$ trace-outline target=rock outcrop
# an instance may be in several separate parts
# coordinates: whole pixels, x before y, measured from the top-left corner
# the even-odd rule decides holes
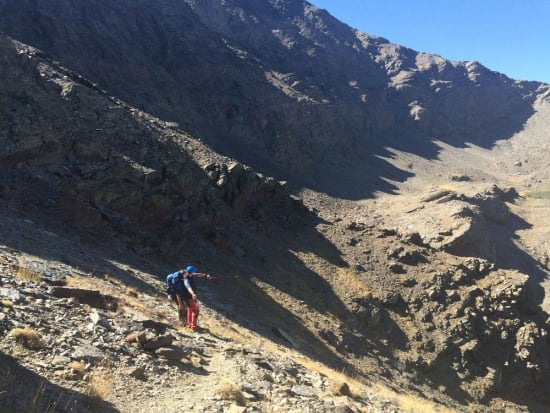
[[[266,210],[276,211],[281,226],[290,226],[306,211],[299,202],[291,198],[286,186],[271,178],[265,177],[228,158],[216,157],[187,135],[174,129],[168,124],[130,107],[89,87],[89,83],[45,58],[34,48],[15,42],[5,36],[0,38],[2,54],[1,77],[6,80],[1,87],[2,112],[0,120],[5,127],[0,131],[1,159],[0,195],[10,204],[30,210],[39,205],[41,214],[58,218],[72,227],[112,236],[116,234],[127,236],[147,248],[171,245],[175,249],[187,245],[190,234],[198,233],[221,249],[229,247],[224,231],[234,217],[242,216],[255,221],[265,220]],[[192,155],[205,164],[197,164]]]

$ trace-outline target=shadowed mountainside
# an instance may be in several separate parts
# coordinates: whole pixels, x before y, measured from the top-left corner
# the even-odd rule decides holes
[[[308,269],[288,251],[313,251],[333,265],[346,265],[340,254],[314,227],[318,220],[278,182],[257,174],[249,168],[213,153],[189,136],[175,131],[159,120],[124,105],[87,87],[80,78],[72,79],[60,68],[53,66],[34,49],[1,36],[0,40],[1,60],[0,75],[9,81],[1,86],[0,100],[3,110],[0,120],[5,127],[1,132],[0,200],[3,208],[12,209],[36,222],[47,222],[54,234],[57,227],[92,244],[102,245],[116,238],[137,254],[151,254],[168,262],[181,262],[181,250],[199,263],[208,261],[211,269],[219,268],[220,273],[245,272],[243,280],[236,280],[233,287],[221,291],[222,296],[231,296],[242,287],[251,291],[239,294],[255,302],[258,307],[273,309],[266,314],[286,313],[288,323],[295,318],[271,298],[244,281],[253,277],[286,292],[320,312],[344,314],[342,302],[334,294],[330,285],[317,274]],[[23,244],[18,241],[20,230],[6,226],[2,242],[11,248],[52,260],[74,261],[74,257],[86,254],[82,249],[56,246],[50,250],[30,241]],[[93,274],[105,271],[127,279],[110,261],[121,261],[104,250],[105,257],[91,261],[83,270]],[[302,242],[289,235],[296,229],[309,242]],[[214,251],[225,258],[212,260],[206,251]],[[227,264],[236,255],[242,263]],[[285,262],[284,268],[277,272],[277,262]],[[243,267],[247,261],[254,270],[246,271]],[[275,250],[270,237],[277,239]],[[295,273],[304,274],[299,278],[292,277]],[[317,342],[317,351],[324,346]]]
[[[0,29],[14,38],[37,47],[123,100],[162,119],[177,122],[182,129],[202,138],[216,150],[248,164],[257,170],[290,182],[294,186],[305,185],[339,197],[354,199],[365,198],[375,189],[390,192],[395,189],[386,179],[401,182],[411,176],[411,172],[398,169],[377,157],[386,155],[384,147],[389,146],[428,158],[436,157],[439,149],[432,141],[439,140],[459,147],[471,142],[487,147],[519,130],[533,112],[532,105],[542,84],[514,81],[475,62],[454,62],[388,43],[385,39],[358,32],[304,1],[257,1],[253,0],[211,1],[99,1],[84,3],[67,0],[36,2],[28,0],[19,2],[0,1]]]

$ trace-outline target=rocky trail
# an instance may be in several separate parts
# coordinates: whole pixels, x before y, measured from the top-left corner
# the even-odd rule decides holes
[[[148,292],[107,273],[99,265],[95,275],[54,259],[48,260],[3,245],[0,250],[0,365],[1,411],[80,412],[92,411],[113,412],[178,412],[182,411],[209,412],[353,412],[398,411],[398,403],[391,395],[381,396],[373,389],[358,383],[337,372],[326,374],[319,363],[317,369],[305,368],[316,364],[291,348],[261,337],[233,323],[222,315],[223,305],[218,309],[201,302],[201,327],[195,333],[174,326],[176,311],[162,294],[163,282],[159,277],[126,267],[125,271],[149,286]],[[2,220],[2,227],[10,227],[10,233],[33,239],[34,247],[70,256],[74,244],[28,220],[8,219],[7,213]],[[90,246],[83,261],[93,260],[94,249]],[[204,300],[209,302],[209,293],[205,291]]]

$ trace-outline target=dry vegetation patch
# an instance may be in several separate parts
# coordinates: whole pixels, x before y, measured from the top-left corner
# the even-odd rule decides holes
[[[27,349],[36,350],[43,348],[44,344],[39,334],[34,330],[28,327],[18,328],[13,329],[10,333],[14,338],[16,342],[20,344]]]
[[[409,413],[452,413],[453,411],[428,399],[424,399],[415,395],[401,394],[387,387],[380,384],[366,384],[359,379],[354,378],[342,371],[336,371],[318,362],[305,358],[300,358],[298,362],[310,371],[315,371],[323,375],[332,382],[328,392],[335,396],[347,396],[356,399],[363,399],[365,394],[371,393],[376,394],[378,398],[391,400],[402,409],[401,411]]]
[[[309,371],[316,372],[324,376],[332,383],[329,389],[332,395],[343,395],[354,398],[361,398],[361,394],[370,389],[367,385],[363,383],[359,380],[349,375],[343,371],[339,371],[332,369],[321,363],[304,357],[301,357],[296,361]]]
[[[74,361],[69,364],[69,368],[73,371],[73,373],[79,377],[83,377],[86,371],[86,367],[82,362],[78,361]]]
[[[408,394],[401,394],[382,385],[377,384],[372,386],[372,390],[380,397],[394,400],[395,404],[399,405],[400,411],[408,413],[452,413],[455,411],[428,399],[420,397],[416,395]]]
[[[223,380],[219,385],[215,392],[223,399],[233,401],[237,404],[241,406],[246,406],[246,399],[243,393],[238,386],[234,383],[228,380]]]
[[[38,282],[41,280],[41,274],[38,272],[32,269],[28,268],[24,266],[17,266],[16,269],[15,274],[16,278],[27,281]]]
[[[329,389],[330,393],[336,396],[345,396],[354,397],[348,384],[344,381],[336,380],[338,381],[333,381]]]
[[[100,365],[90,374],[84,400],[86,405],[93,410],[99,410],[103,405],[106,398],[110,395],[113,382],[113,376],[111,371],[106,366]]]
[[[12,308],[14,304],[12,301],[5,299],[4,300],[0,300],[0,305],[7,308]]]
[[[347,291],[353,291],[357,296],[366,297],[371,297],[373,293],[372,289],[368,287],[364,280],[361,279],[358,275],[348,268],[337,268],[335,272],[335,277],[338,281],[339,285],[345,286]]]
[[[408,413],[453,413],[454,411],[447,408],[443,406],[436,405],[431,401],[421,398],[417,396],[409,395],[398,395],[397,400],[402,411]]]

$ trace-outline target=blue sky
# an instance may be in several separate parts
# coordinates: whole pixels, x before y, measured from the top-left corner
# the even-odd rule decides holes
[[[420,51],[437,54],[447,59],[460,61],[475,60],[492,70],[500,72],[514,79],[542,81],[550,83],[550,0],[334,0],[308,0],[316,6],[325,9],[335,17],[347,24],[364,32],[386,38],[391,42]]]

